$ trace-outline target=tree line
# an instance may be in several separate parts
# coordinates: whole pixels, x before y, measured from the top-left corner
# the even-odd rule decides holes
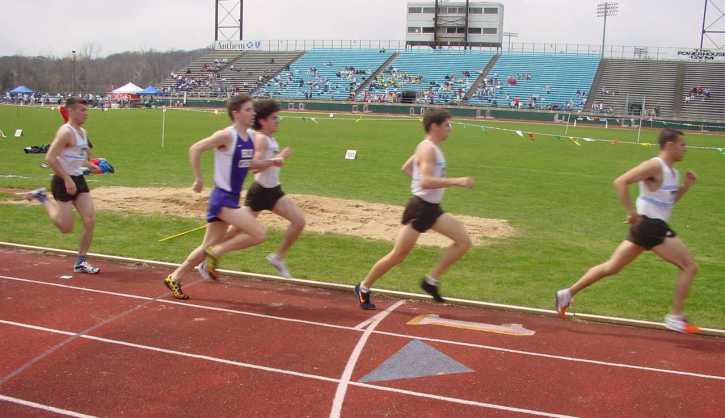
[[[92,44],[73,57],[11,56],[0,57],[0,92],[4,92],[20,85],[25,85],[36,91],[49,92],[71,92],[74,83],[73,76],[75,72],[75,93],[105,93],[130,81],[142,87],[152,84],[157,85],[167,78],[172,71],[179,71],[191,63],[191,61],[206,54],[210,50],[202,49],[188,51],[178,50],[162,52],[150,50],[146,51],[116,53],[105,57],[97,57]]]

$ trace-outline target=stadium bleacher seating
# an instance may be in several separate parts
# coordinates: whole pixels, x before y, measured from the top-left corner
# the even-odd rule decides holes
[[[237,93],[249,93],[259,87],[269,79],[285,68],[293,61],[303,54],[302,52],[272,52],[250,51],[244,53],[224,69],[220,73],[220,77],[227,87],[227,90]]]
[[[309,50],[302,56],[289,66],[289,70],[283,70],[256,92],[255,96],[271,96],[284,98],[345,100],[350,98],[350,93],[354,91],[384,63],[393,53],[385,50],[359,49],[320,49]]]
[[[270,78],[302,54],[302,52],[238,51],[213,51],[195,60],[184,69],[174,73],[175,77],[170,77],[162,83],[161,87],[173,93],[185,92],[197,96],[225,96],[229,94],[247,93],[259,86],[261,77],[263,82]]]
[[[572,109],[581,109],[585,103],[600,61],[599,56],[571,54],[545,54],[505,53],[499,56],[496,63],[486,76],[489,85],[494,88],[487,90],[483,87],[476,90],[468,100],[469,104],[487,106],[508,107],[518,97],[522,108],[532,106],[536,108]]]
[[[639,105],[644,105],[645,115],[693,120],[725,120],[725,63],[630,59],[601,59],[598,55],[581,54],[508,52],[498,55],[488,51],[418,49],[398,50],[319,48],[304,52],[238,51],[213,51],[196,60],[163,83],[162,88],[177,94],[185,92],[200,96],[216,96],[252,92],[255,96],[276,97],[283,99],[346,100],[355,99],[359,101],[398,101],[403,92],[412,91],[416,93],[418,103],[445,104],[466,104],[474,106],[509,108],[515,100],[524,108],[560,110],[591,110],[595,113],[618,115],[637,114]],[[707,94],[691,94],[693,88],[704,90]]]
[[[193,61],[190,65],[175,73],[176,77],[169,77],[161,84],[161,88],[166,91],[177,92],[197,92],[201,95],[201,90],[208,92],[216,90],[221,90],[223,87],[214,82],[210,81],[208,69],[217,69],[221,70],[236,60],[242,55],[242,51],[212,50],[207,54]],[[223,61],[222,65],[214,63]]]
[[[398,57],[373,81],[367,90],[368,95],[383,97],[408,91],[417,91],[419,102],[439,104],[455,102],[459,102],[477,79],[493,55],[489,52],[470,51],[432,50],[421,49],[415,50],[400,51]],[[359,94],[357,99],[362,100],[366,96]]]
[[[680,93],[675,99],[682,101],[681,111],[677,117],[692,120],[725,120],[725,63],[715,62],[689,62],[685,64],[684,79]],[[709,98],[703,94],[695,95],[694,99],[685,102],[685,97],[691,93],[693,88],[701,87],[709,91]]]
[[[608,113],[618,115],[639,114],[639,110],[634,110],[641,104],[647,109],[655,109],[659,117],[674,117],[674,102],[676,98],[682,100],[681,94],[677,91],[676,82],[678,75],[678,67],[682,62],[674,61],[637,60],[627,59],[606,59],[601,62],[600,78],[592,92],[593,96],[592,104],[603,104]]]

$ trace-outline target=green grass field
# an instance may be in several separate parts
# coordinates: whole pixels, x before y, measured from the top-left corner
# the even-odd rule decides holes
[[[554,291],[572,282],[590,266],[606,259],[627,231],[622,210],[611,186],[612,180],[631,166],[656,154],[657,148],[636,145],[583,142],[580,147],[567,140],[538,137],[533,141],[505,132],[458,125],[444,147],[451,176],[471,175],[477,177],[474,190],[449,189],[443,205],[448,212],[508,220],[520,232],[517,237],[497,241],[494,245],[475,248],[445,275],[444,295],[551,309]],[[282,173],[285,191],[403,205],[409,196],[409,180],[398,170],[423,135],[418,119],[364,120],[356,122],[354,117],[318,115],[317,123],[293,116],[284,118],[278,137],[281,144],[291,146],[295,152]],[[169,111],[166,115],[166,147],[160,148],[162,112],[153,110],[92,112],[86,126],[95,145],[95,154],[109,159],[119,171],[113,176],[94,176],[90,187],[117,185],[136,187],[166,186],[190,187],[192,179],[186,155],[189,144],[229,123],[224,113]],[[720,216],[725,188],[725,156],[716,151],[692,149],[678,169],[697,171],[700,180],[675,210],[672,226],[691,248],[701,268],[686,308],[691,318],[700,325],[725,328],[725,262],[722,257],[725,246],[725,220]],[[577,296],[575,311],[653,320],[660,320],[669,308],[677,270],[648,253],[619,275],[601,282]],[[159,216],[137,216],[100,212],[93,252],[178,262],[199,242],[201,235],[193,235],[167,243],[157,243],[159,238],[198,225],[194,219]],[[289,265],[296,277],[350,283],[358,282],[370,266],[391,248],[390,243],[335,235],[306,233],[289,254]],[[0,188],[28,188],[47,185],[49,172],[38,165],[43,156],[23,154],[22,147],[50,142],[61,117],[52,110],[0,106],[0,127],[8,136],[17,126],[26,130],[23,139],[0,139]],[[78,235],[63,236],[45,221],[40,207],[10,204],[0,195],[0,240],[75,249]],[[421,247],[404,263],[377,283],[382,288],[416,291],[419,280],[437,260],[440,250]],[[226,257],[224,267],[256,272],[273,273],[262,257],[279,242],[280,233],[273,230],[264,246]],[[569,129],[569,135],[627,141],[637,137],[633,130],[577,127]],[[469,122],[534,132],[561,134],[564,126],[505,122],[480,122]],[[725,147],[725,136],[686,135],[690,145]],[[345,149],[358,149],[359,160],[344,161]],[[655,142],[655,130],[642,130],[643,142]],[[211,185],[209,156],[204,159],[207,187]]]

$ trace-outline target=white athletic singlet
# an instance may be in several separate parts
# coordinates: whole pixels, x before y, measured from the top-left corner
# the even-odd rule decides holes
[[[677,170],[668,166],[661,158],[655,157],[662,169],[662,183],[659,189],[655,191],[650,191],[644,181],[639,181],[639,196],[637,199],[637,210],[638,214],[646,216],[650,218],[662,220],[668,222],[671,216],[672,210],[674,206],[679,187],[679,174]]]
[[[68,128],[73,133],[74,139],[74,144],[71,146],[63,150],[60,155],[60,162],[63,169],[66,173],[72,176],[79,176],[83,175],[83,168],[88,158],[89,150],[90,149],[88,140],[84,128],[77,130],[68,123],[62,126]]]
[[[420,186],[421,176],[420,170],[418,166],[418,162],[414,160],[411,185],[411,190],[413,194],[430,203],[440,203],[443,197],[445,188],[425,189]],[[440,148],[433,142],[426,139],[417,146],[419,147],[423,142],[427,142],[433,145],[436,155],[436,163],[433,171],[432,176],[442,178],[446,177],[446,160]]]
[[[273,188],[280,185],[279,174],[281,167],[271,166],[260,172],[255,174],[255,181],[263,187],[266,188]],[[265,152],[262,156],[262,160],[267,160],[276,157],[280,151],[279,146],[275,138],[266,135],[260,132],[259,134],[267,141],[267,148]]]

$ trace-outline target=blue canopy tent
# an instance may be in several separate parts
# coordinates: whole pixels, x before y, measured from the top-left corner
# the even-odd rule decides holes
[[[150,85],[147,87],[142,91],[137,94],[141,95],[150,96],[160,95],[161,91],[155,87]]]
[[[9,92],[12,94],[32,94],[34,91],[29,88],[25,86],[19,86]]]

